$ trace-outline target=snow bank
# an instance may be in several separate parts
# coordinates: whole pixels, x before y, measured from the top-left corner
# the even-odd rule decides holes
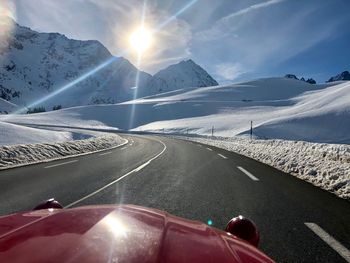
[[[274,167],[284,172],[289,173],[297,177],[333,193],[342,198],[350,200],[350,145],[335,144],[313,143],[301,141],[271,140],[250,140],[242,137],[236,138],[217,138],[213,139],[209,138],[189,137],[180,136],[180,138],[198,142],[214,146],[238,153],[254,159]]]
[[[44,143],[8,146],[0,146],[0,169],[5,169],[20,166],[54,160],[59,159],[63,159],[68,157],[100,151],[121,146],[128,141],[115,134],[103,134],[98,137],[88,138],[90,139],[72,141],[53,143]]]
[[[20,144],[37,143],[41,143],[60,142],[67,141],[75,139],[76,135],[68,131],[55,131],[33,128],[27,127],[20,125],[13,124],[2,122],[0,120],[0,145],[11,145]]]

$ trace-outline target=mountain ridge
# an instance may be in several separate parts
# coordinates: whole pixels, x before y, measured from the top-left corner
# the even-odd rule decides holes
[[[12,30],[1,33],[0,58],[0,97],[6,100],[23,107],[38,106],[44,106],[49,110],[56,105],[67,107],[83,105],[107,103],[116,103],[142,96],[158,93],[148,88],[153,76],[136,68],[130,61],[123,57],[114,57],[104,45],[96,40],[79,40],[71,39],[60,33],[49,33],[37,32],[27,27],[22,26],[10,20]],[[50,95],[60,89],[65,91],[58,96],[50,97]],[[139,76],[138,91],[134,89],[137,75]],[[168,88],[173,89],[179,87],[166,84]],[[184,82],[183,88],[189,87],[190,83]],[[39,100],[44,97],[49,97],[44,101]],[[95,70],[105,63],[106,65],[97,70]],[[178,75],[172,77],[179,79]],[[89,75],[89,71],[94,73]],[[165,84],[169,80],[165,79]]]

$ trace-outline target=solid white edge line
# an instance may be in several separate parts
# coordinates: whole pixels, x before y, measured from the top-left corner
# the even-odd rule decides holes
[[[112,153],[114,152],[111,151],[107,152],[99,154],[99,156],[102,156],[107,155]]]
[[[242,167],[241,166],[237,166],[237,168],[251,179],[254,181],[259,181],[259,179],[253,175],[248,171]]]
[[[305,222],[304,224],[320,238],[326,243],[333,249],[348,262],[350,262],[350,251],[335,239],[325,231],[319,226],[317,224],[310,222]]]
[[[214,151],[212,149],[207,147],[206,149],[210,151]]]
[[[225,159],[229,159],[227,157],[221,154],[218,154],[219,156]]]
[[[52,165],[51,165],[44,167],[44,169],[51,168],[58,166],[59,166],[71,163],[78,162],[78,160],[73,160],[65,162],[64,162]]]
[[[164,153],[167,148],[165,144],[161,141],[159,140],[155,140],[161,143],[164,147],[162,151],[144,163],[136,168],[123,175],[117,179],[109,183],[93,192],[74,202],[71,203],[64,207],[64,208],[68,208],[73,206],[91,197],[107,188],[112,185],[115,184],[132,173],[137,172],[149,165],[152,161],[156,159]]]

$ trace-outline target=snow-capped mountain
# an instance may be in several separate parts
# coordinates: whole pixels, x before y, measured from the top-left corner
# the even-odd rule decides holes
[[[346,80],[350,80],[350,75],[349,71],[345,71],[337,75],[330,78],[327,82],[341,81]]]
[[[50,111],[54,105],[60,105],[65,108],[72,106],[121,102],[139,97],[157,93],[161,90],[170,90],[195,86],[209,86],[218,84],[206,72],[192,61],[185,61],[170,67],[158,73],[153,77],[147,73],[140,71],[139,77],[138,90],[136,95],[135,82],[138,69],[123,57],[114,57],[100,42],[92,40],[84,41],[69,39],[60,33],[40,33],[19,25],[12,20],[9,20],[12,25],[12,29],[6,32],[0,32],[0,98],[20,106],[33,107],[44,107]],[[64,91],[57,94],[58,89]],[[40,100],[45,97],[50,97],[45,100]]]
[[[123,58],[114,58],[106,48],[99,41],[81,41],[69,39],[62,34],[54,33],[39,33],[25,27],[20,26],[13,21],[13,30],[1,36],[0,71],[0,94],[3,99],[22,106],[26,106],[65,86],[105,62],[110,60],[109,64],[101,70],[77,83],[62,93],[40,104],[40,106],[52,107],[59,104],[65,107],[98,103],[112,103],[132,98],[137,70],[129,61]],[[151,75],[140,71],[140,84],[150,81]]]
[[[179,62],[178,64],[171,65],[155,74],[147,85],[147,89],[151,94],[155,94],[161,92],[165,92],[184,88],[195,87],[200,87],[217,86],[218,84],[207,72],[193,61],[194,60],[189,59],[189,60]]]

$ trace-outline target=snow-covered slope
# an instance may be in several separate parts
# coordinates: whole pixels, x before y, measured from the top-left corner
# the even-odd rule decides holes
[[[155,74],[152,78],[147,84],[147,90],[149,94],[153,94],[191,87],[200,87],[217,86],[218,84],[206,71],[190,59],[191,60],[182,61],[177,64],[172,65],[162,70]]]
[[[283,78],[267,78],[238,84],[212,87],[188,89],[175,91],[113,105],[102,105],[78,107],[51,112],[19,116],[2,116],[2,120],[21,123],[32,123],[79,127],[112,127],[116,128],[149,131],[171,132],[210,135],[214,125],[214,135],[223,136],[231,136],[248,133],[250,126],[250,121],[253,121],[255,135],[261,138],[275,138],[295,140],[303,140],[315,142],[350,143],[350,137],[348,132],[350,128],[350,110],[350,82],[344,83],[332,86],[331,84],[313,85],[302,81]]]
[[[1,98],[0,99],[0,114],[6,114],[14,112],[20,108],[16,105],[8,101]]]

